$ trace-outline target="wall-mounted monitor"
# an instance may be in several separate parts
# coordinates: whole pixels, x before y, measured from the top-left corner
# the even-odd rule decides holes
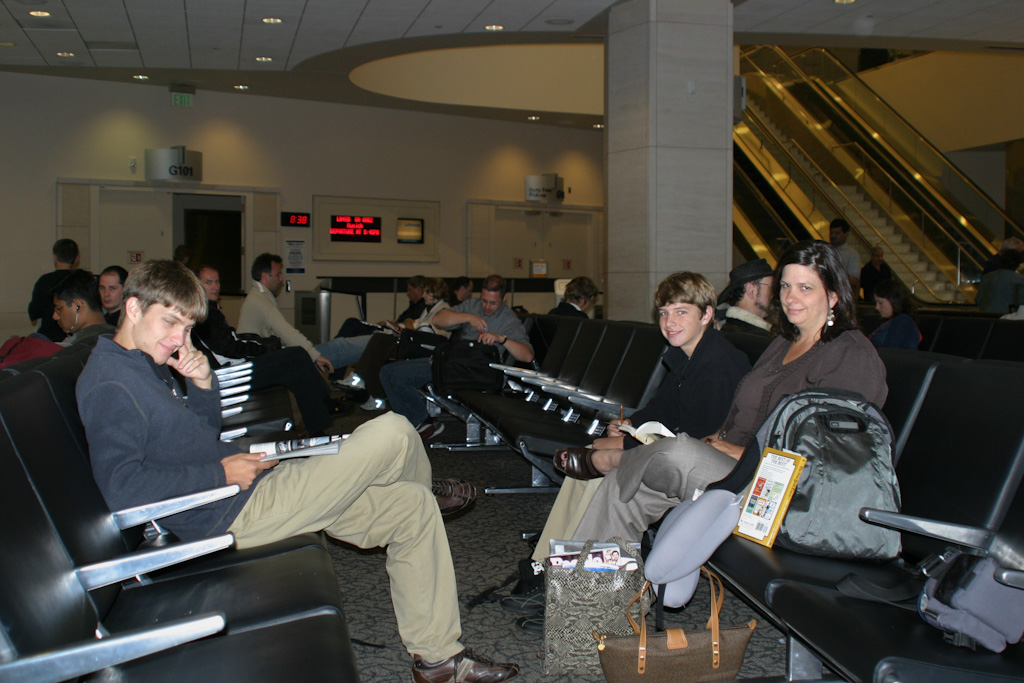
[[[313,255],[315,259],[331,260],[435,262],[439,260],[439,202],[373,199],[350,197],[313,196]]]

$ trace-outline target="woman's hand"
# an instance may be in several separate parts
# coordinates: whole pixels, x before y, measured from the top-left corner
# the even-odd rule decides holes
[[[626,419],[616,420],[612,420],[608,425],[606,432],[606,437],[622,437],[627,433],[618,429],[618,425],[623,425],[632,426],[631,422],[627,417]]]
[[[708,444],[727,455],[738,460],[742,455],[745,449],[743,446],[724,441],[714,436],[708,436],[702,440]]]

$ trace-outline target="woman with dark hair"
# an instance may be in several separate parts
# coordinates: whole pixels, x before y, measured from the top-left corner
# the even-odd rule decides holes
[[[845,270],[832,247],[825,242],[803,241],[790,248],[779,260],[772,290],[781,312],[775,325],[779,333],[752,369],[738,385],[724,423],[717,433],[697,439],[684,434],[631,450],[624,458],[622,450],[595,450],[587,462],[605,478],[571,538],[604,540],[616,536],[638,542],[646,528],[666,511],[729,474],[765,419],[783,397],[813,387],[844,389],[855,392],[879,406],[886,398],[885,370],[874,348],[856,326],[853,292]],[[580,453],[563,451],[554,456],[572,477],[577,475],[571,464],[579,460]]]
[[[887,280],[876,284],[874,291],[875,307],[884,321],[869,338],[875,348],[901,348],[917,350],[922,337],[913,319],[914,304],[907,289],[897,280]]]

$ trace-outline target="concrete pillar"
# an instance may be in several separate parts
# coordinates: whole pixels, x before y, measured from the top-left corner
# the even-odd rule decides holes
[[[611,319],[651,321],[651,299],[657,283],[667,275],[684,269],[702,273],[720,290],[726,283],[732,255],[732,149],[733,69],[732,4],[727,0],[632,0],[611,8],[606,56],[607,92],[607,209],[608,252],[606,314]]]

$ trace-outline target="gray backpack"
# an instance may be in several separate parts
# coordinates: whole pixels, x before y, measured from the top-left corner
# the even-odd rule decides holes
[[[768,447],[799,453],[808,459],[776,541],[779,546],[804,553],[831,557],[882,560],[895,558],[901,550],[900,532],[866,523],[859,518],[860,508],[867,507],[898,512],[900,507],[899,487],[891,457],[893,437],[888,421],[878,408],[854,392],[830,389],[812,389],[784,397],[754,437],[760,449]]]

